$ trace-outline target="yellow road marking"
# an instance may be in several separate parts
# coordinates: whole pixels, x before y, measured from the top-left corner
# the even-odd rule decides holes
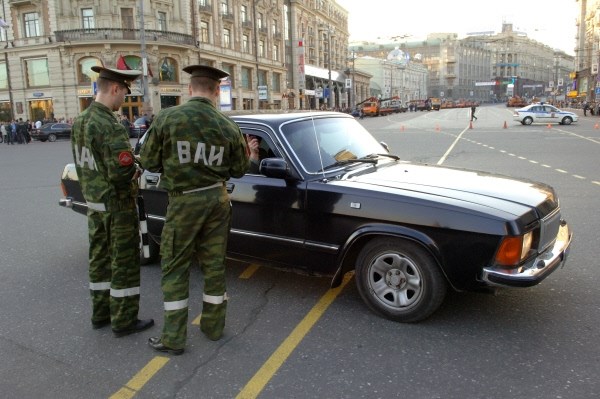
[[[200,325],[201,315],[202,314],[199,315],[192,321],[192,325]]]
[[[242,273],[239,277],[241,279],[249,279],[259,268],[259,266],[255,264],[250,264]]]
[[[127,399],[131,398],[166,364],[169,360],[169,358],[160,356],[156,356],[142,369],[122,388],[110,397],[110,399]]]
[[[316,323],[351,279],[355,273],[351,272],[346,274],[340,286],[328,290],[325,294],[303,319],[256,373],[250,380],[236,397],[236,399],[249,399],[256,398],[261,392],[269,381]]]

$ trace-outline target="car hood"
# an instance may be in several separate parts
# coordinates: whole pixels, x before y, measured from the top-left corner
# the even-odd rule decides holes
[[[469,207],[484,207],[519,215],[524,213],[526,208],[537,208],[539,216],[544,216],[557,207],[555,192],[550,186],[540,183],[486,172],[446,167],[398,162],[391,165],[378,168],[372,173],[366,173],[358,175],[348,175],[347,180],[367,186],[379,191],[394,190],[401,190],[403,195],[420,197],[435,196],[437,201],[443,201],[454,204],[461,203],[470,203]]]

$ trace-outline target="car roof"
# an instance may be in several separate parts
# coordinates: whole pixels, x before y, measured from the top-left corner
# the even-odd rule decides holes
[[[231,115],[229,116],[237,123],[263,123],[273,127],[275,127],[285,122],[295,120],[299,120],[313,118],[342,117],[353,118],[351,115],[339,112],[317,111],[305,111],[307,112],[275,113],[247,114]]]

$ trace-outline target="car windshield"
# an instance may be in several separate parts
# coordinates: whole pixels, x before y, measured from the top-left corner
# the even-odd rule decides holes
[[[339,165],[350,163],[354,159],[359,159],[382,153],[388,152],[376,139],[353,118],[317,118],[294,121],[281,126],[283,136],[306,172],[313,173],[328,169],[333,165]]]

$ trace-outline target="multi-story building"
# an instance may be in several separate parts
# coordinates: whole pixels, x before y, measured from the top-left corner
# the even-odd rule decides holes
[[[187,88],[188,77],[181,73],[182,67],[193,64],[206,64],[226,70],[231,75],[228,84],[224,86],[222,103],[231,110],[288,109],[318,105],[316,99],[301,101],[300,89],[331,86],[330,106],[341,106],[349,103],[345,72],[348,68],[347,45],[347,12],[333,0],[109,0],[100,2],[65,0],[0,0],[0,68],[0,120],[25,119],[73,118],[90,104],[94,95],[96,74],[89,69],[94,65],[144,70],[144,76],[134,88],[122,108],[122,112],[132,118],[143,113],[157,113],[160,109],[182,103],[188,95]],[[298,75],[298,39],[308,41],[306,65],[309,69],[301,82]]]
[[[573,94],[580,100],[594,101],[598,102],[600,99],[600,75],[599,71],[600,59],[600,0],[574,0],[580,4],[580,15],[577,21],[577,40],[575,68],[576,74],[576,83],[573,87]]]
[[[415,59],[427,68],[429,77],[427,96],[457,100],[464,99],[480,101],[501,101],[511,95],[532,96],[564,95],[569,83],[568,77],[572,67],[573,57],[530,39],[523,33],[513,31],[511,24],[503,24],[502,33],[484,32],[461,39],[454,33],[437,33],[428,35],[425,40],[411,41],[403,40],[399,43],[393,39],[386,43],[374,43],[350,44],[350,48],[361,56],[369,56],[383,60],[396,47],[408,55],[412,63]],[[562,81],[561,92],[555,90]]]

